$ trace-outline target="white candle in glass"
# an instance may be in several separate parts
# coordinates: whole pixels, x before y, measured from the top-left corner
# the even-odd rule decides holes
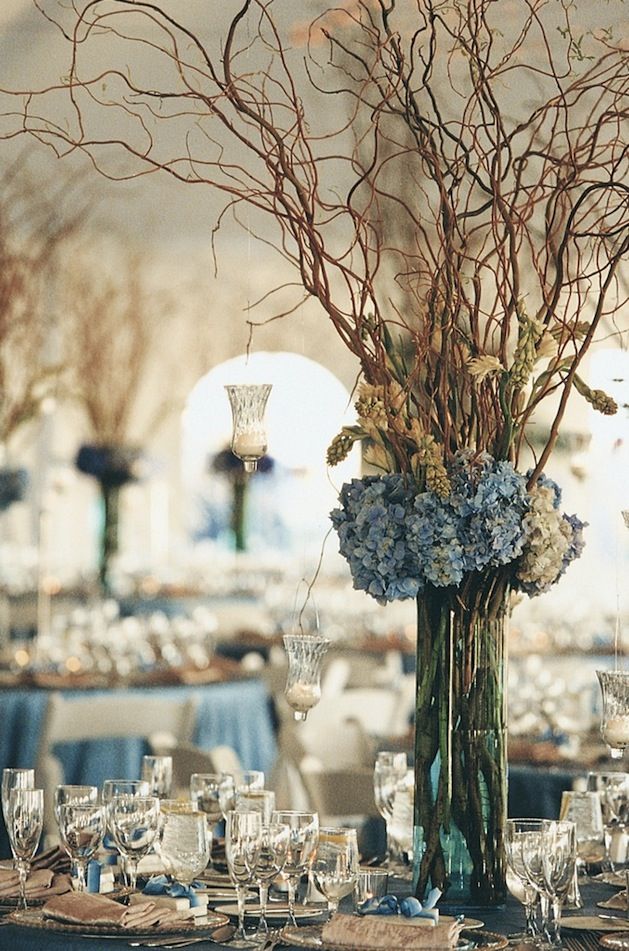
[[[267,449],[266,437],[260,431],[250,430],[246,430],[234,436],[232,445],[232,449],[235,455],[242,459],[253,458],[259,458],[264,455]]]
[[[629,715],[619,715],[609,718],[604,722],[602,732],[604,740],[610,747],[614,748],[621,749],[629,745]]]
[[[317,704],[321,698],[321,687],[317,684],[306,683],[298,681],[290,686],[286,691],[286,698],[290,706],[296,711],[301,713],[305,713]]]

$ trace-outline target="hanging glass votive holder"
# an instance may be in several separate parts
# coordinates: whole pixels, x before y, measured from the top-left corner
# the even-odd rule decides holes
[[[293,709],[295,720],[305,720],[308,712],[319,702],[321,695],[320,679],[323,658],[330,644],[329,640],[318,635],[295,634],[283,636],[283,641],[288,660],[288,670],[284,694],[288,704]]]
[[[623,756],[625,748],[629,746],[629,671],[596,671],[602,692],[603,706],[601,717],[601,734],[609,749],[611,757],[617,759]]]
[[[267,452],[267,437],[264,420],[264,415],[268,398],[272,388],[272,384],[241,384],[225,386],[232,410],[233,428],[231,448],[233,453],[243,461],[245,472],[252,472],[256,470],[258,460]]]

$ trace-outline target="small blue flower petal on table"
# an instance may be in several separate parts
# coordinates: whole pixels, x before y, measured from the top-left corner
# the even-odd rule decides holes
[[[404,897],[400,900],[393,894],[371,899],[363,903],[358,910],[361,915],[395,915],[400,914],[408,918],[419,917],[429,918],[437,921],[439,912],[434,908],[442,893],[440,889],[433,888],[423,903],[413,896]]]
[[[164,875],[150,877],[143,890],[143,894],[152,895],[165,895],[174,898],[178,898],[183,897],[189,899],[191,907],[197,907],[200,903],[199,899],[195,892],[195,887],[202,887],[202,883],[198,882],[193,882],[190,886],[186,886],[178,882],[170,882],[168,878]]]

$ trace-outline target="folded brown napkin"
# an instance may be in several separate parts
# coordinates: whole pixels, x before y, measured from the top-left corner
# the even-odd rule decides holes
[[[365,951],[393,951],[393,949],[408,949],[408,951],[446,951],[455,947],[462,926],[455,922],[438,924],[433,926],[426,920],[400,917],[370,916],[360,917],[338,914],[332,917],[323,927],[322,936],[323,943],[337,947],[360,948]]]
[[[104,896],[85,893],[71,892],[52,899],[43,906],[44,917],[75,924],[105,926],[112,926],[131,929],[144,928],[161,928],[175,923],[178,927],[184,924],[176,912],[157,906],[154,902],[148,901],[128,907]]]
[[[47,868],[56,871],[70,871],[70,860],[68,855],[62,847],[58,846],[54,846],[42,852],[34,858],[31,867],[34,869]]]
[[[56,874],[50,869],[34,869],[29,875],[26,885],[26,898],[37,899],[64,893],[71,889],[71,881],[69,875]],[[0,869],[0,898],[4,899],[11,898],[16,898],[20,895],[18,874],[15,870]]]

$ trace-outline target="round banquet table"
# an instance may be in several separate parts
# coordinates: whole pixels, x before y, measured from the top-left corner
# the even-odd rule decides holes
[[[95,690],[92,695],[107,693],[115,698],[149,693],[165,698],[195,695],[198,703],[197,721],[192,742],[205,749],[220,745],[230,745],[238,754],[245,768],[271,771],[277,751],[270,697],[265,684],[256,678],[191,687],[183,685]],[[0,690],[0,770],[5,767],[29,767],[35,764],[40,731],[49,695],[49,690],[34,688],[6,688]],[[69,783],[88,783],[100,786],[106,778],[136,778],[139,774],[142,755],[147,752],[143,740],[129,739],[108,739],[71,744],[60,744],[54,749],[63,764],[65,780]],[[10,854],[4,827],[0,821],[0,855]],[[84,691],[70,690],[61,692],[69,698],[86,695]]]
[[[114,947],[124,948],[128,946],[124,939],[114,940],[102,937],[92,938],[48,932],[42,930],[21,928],[13,925],[1,925],[0,930],[0,951],[67,951],[113,951]],[[505,908],[484,912],[473,917],[480,917],[484,922],[486,930],[506,934],[523,929],[524,918],[521,905],[510,896]],[[599,911],[595,902],[612,896],[618,889],[588,881],[580,887],[585,908],[575,912],[567,911],[565,917],[577,915],[597,915]],[[591,951],[594,940],[594,932],[581,933],[565,929],[562,935],[564,947],[570,951]],[[230,951],[229,946],[203,942],[191,946],[200,949]],[[279,945],[279,949],[299,950],[293,945]]]

